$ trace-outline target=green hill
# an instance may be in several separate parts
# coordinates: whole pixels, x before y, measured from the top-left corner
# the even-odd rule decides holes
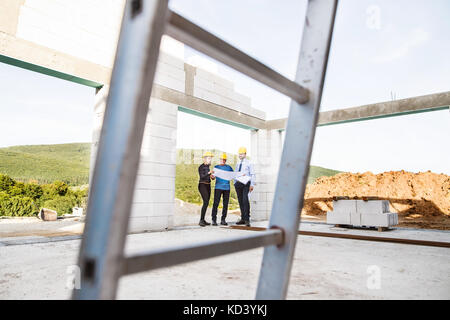
[[[310,166],[309,174],[308,179],[308,184],[312,183],[318,178],[324,176],[332,176],[342,172],[341,171],[330,169],[325,168],[318,166]]]
[[[89,180],[89,171],[90,143],[72,143],[68,144],[44,145],[17,146],[5,148],[0,148],[0,173],[5,174],[19,181],[26,182],[30,180],[35,180],[39,183],[51,183],[56,180],[60,180],[65,182],[70,185],[80,185],[87,184]]]
[[[31,180],[35,180],[39,183],[51,183],[56,180],[61,180],[72,186],[88,184],[89,176],[90,143],[72,143],[68,144],[44,145],[17,146],[5,148],[0,148],[0,173],[6,174],[12,178],[24,182]],[[198,173],[197,169],[201,161],[202,150],[178,149],[177,154],[176,181],[176,197],[185,201],[196,203],[200,203],[201,199],[197,189],[198,177]],[[311,183],[320,176],[331,176],[341,172],[316,166],[311,166],[307,183]],[[230,203],[232,209],[237,207],[237,200],[234,188],[232,188]],[[237,155],[228,154],[228,163],[234,167],[237,160]],[[221,154],[221,150],[213,150],[213,154],[217,155],[213,163],[215,164],[219,154]]]

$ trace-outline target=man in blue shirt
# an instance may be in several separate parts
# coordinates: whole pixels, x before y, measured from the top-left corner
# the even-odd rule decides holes
[[[220,198],[221,198],[223,194],[223,206],[221,220],[221,225],[227,225],[226,221],[225,221],[227,213],[228,206],[230,195],[230,181],[226,180],[216,177],[216,180],[214,194],[214,199],[212,211],[212,225],[217,227],[217,220],[216,222],[218,207],[220,202]],[[232,172],[233,168],[226,164],[227,156],[224,152],[220,158],[220,164],[215,166],[215,168],[226,171]]]
[[[246,226],[250,226],[250,204],[248,194],[253,191],[255,183],[255,175],[254,170],[252,165],[248,159],[246,159],[246,153],[247,151],[245,147],[241,147],[238,152],[239,154],[239,161],[236,165],[235,172],[242,172],[244,175],[249,177],[251,179],[245,184],[235,180],[235,187],[237,195],[241,213],[241,219],[235,224],[241,225],[245,224]]]

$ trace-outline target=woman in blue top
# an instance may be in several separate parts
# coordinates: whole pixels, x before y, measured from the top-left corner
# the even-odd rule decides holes
[[[230,181],[226,180],[216,177],[216,180],[214,194],[214,200],[212,212],[212,225],[217,226],[217,214],[218,208],[220,201],[221,196],[223,195],[223,206],[221,220],[221,225],[227,225],[226,221],[225,221],[227,213],[228,206],[230,195]],[[225,152],[220,158],[220,164],[213,167],[221,170],[233,172],[233,168],[226,164],[227,157]]]

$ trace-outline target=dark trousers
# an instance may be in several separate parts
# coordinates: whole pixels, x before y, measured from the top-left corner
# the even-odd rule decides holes
[[[200,183],[198,185],[198,189],[201,195],[203,201],[203,205],[201,209],[201,216],[200,220],[204,220],[207,208],[209,203],[211,191],[211,186],[210,184]]]
[[[250,186],[250,182],[249,182],[245,185],[239,182],[235,182],[235,187],[237,195],[241,213],[241,219],[245,221],[249,221],[250,219],[250,205],[248,195]]]
[[[225,221],[227,214],[228,205],[229,201],[230,194],[230,190],[227,190],[215,189],[214,194],[214,200],[212,212],[212,220],[216,222],[218,208],[220,201],[221,196],[223,195],[223,207],[222,212],[221,221]]]

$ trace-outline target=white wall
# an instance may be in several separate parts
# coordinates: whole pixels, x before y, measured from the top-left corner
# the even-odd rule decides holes
[[[255,168],[256,180],[256,184],[253,191],[250,204],[251,208],[251,220],[265,220],[269,218],[272,207],[278,171],[281,159],[282,145],[282,139],[281,132],[277,130],[259,130],[257,131],[252,131],[251,141],[252,147],[252,162]]]
[[[108,67],[112,66],[114,59],[115,51],[125,0],[79,0],[75,1],[61,0],[26,0],[20,9],[16,37],[33,42],[52,49]]]
[[[134,194],[129,231],[132,232],[167,229],[173,227],[173,219],[175,200],[176,145],[177,116],[178,106],[158,99],[151,99],[141,151],[141,155]]]

